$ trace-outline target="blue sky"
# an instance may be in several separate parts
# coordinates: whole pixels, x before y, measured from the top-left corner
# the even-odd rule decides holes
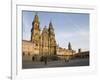
[[[76,50],[79,48],[81,48],[83,50],[89,50],[89,14],[87,13],[61,13],[55,12],[57,13],[53,12],[37,12],[37,15],[38,13],[40,24],[40,29],[42,30],[45,25],[48,27],[50,20],[52,23],[54,28],[55,34],[55,36],[56,40],[60,47],[62,47],[67,48],[68,44],[68,42],[71,42],[72,48]],[[22,17],[23,21],[22,23],[23,25],[23,40],[30,40],[31,34],[32,22],[34,18],[34,16],[36,13],[36,12],[32,11],[24,11],[22,12],[23,18]]]

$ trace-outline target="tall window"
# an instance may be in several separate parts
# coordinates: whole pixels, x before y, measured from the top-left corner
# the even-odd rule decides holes
[[[25,52],[23,52],[23,56],[25,56]]]
[[[28,51],[28,56],[30,56],[30,53]]]

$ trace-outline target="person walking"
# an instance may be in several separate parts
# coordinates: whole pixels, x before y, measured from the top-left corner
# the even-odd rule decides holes
[[[47,57],[45,55],[44,60],[46,66],[47,64]]]

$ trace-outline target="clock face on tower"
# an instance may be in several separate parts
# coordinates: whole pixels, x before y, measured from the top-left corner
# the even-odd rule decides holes
[[[34,29],[37,30],[38,30],[38,25],[39,27],[38,23],[35,23],[34,25]]]

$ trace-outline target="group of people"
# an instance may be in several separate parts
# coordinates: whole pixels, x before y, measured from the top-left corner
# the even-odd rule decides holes
[[[46,66],[48,61],[48,60],[46,56],[42,56],[41,61],[43,61]],[[64,59],[65,62],[69,62],[70,61],[69,57],[68,57]],[[35,59],[33,55],[32,59],[34,62]]]

